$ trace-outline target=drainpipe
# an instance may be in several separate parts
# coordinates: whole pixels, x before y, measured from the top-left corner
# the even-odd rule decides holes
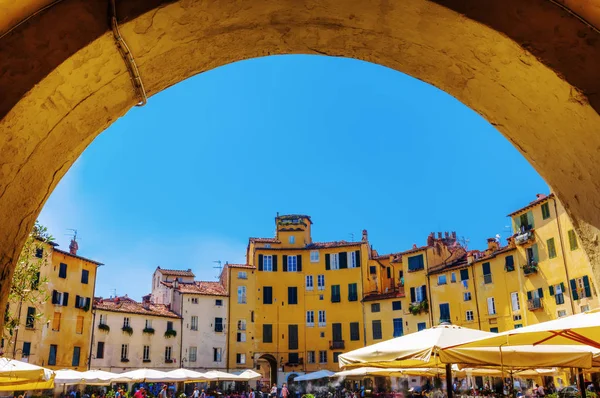
[[[183,303],[184,301],[183,296],[179,291],[180,305],[180,317],[181,315],[180,324],[181,337],[180,342],[180,347],[179,360],[180,368],[183,368],[183,361],[182,363],[183,355],[183,334],[184,330],[183,325],[184,327],[183,316]],[[176,295],[174,291],[173,296]]]
[[[363,343],[366,347],[367,343],[367,336],[366,315],[364,299],[364,277],[361,270],[361,288],[363,297],[361,301],[362,312],[363,318]],[[367,261],[366,263],[361,262],[363,270],[368,273],[369,271],[369,265],[368,261],[371,257],[369,247],[367,243],[367,248],[368,252]],[[362,249],[361,251],[360,255],[362,253]],[[361,247],[362,248],[362,244]]]
[[[96,273],[95,273],[93,289],[91,301],[90,306],[91,306],[90,310],[92,310],[93,321],[92,322],[92,328],[90,342],[90,348],[88,354],[88,370],[92,369],[91,368],[91,361],[92,357],[93,347],[95,332],[95,327],[94,329],[96,312],[93,308],[94,307],[95,287],[96,289],[97,274],[98,268],[104,264],[101,264],[96,267]]]
[[[478,300],[477,287],[475,271],[474,263],[473,263],[469,265],[471,267],[473,282],[474,292],[475,298],[477,315],[478,327],[479,330],[481,330],[481,320],[479,306]],[[462,285],[462,280],[461,283]]]
[[[425,261],[427,265],[426,280],[426,284],[428,292],[429,298],[428,296],[429,308],[429,313],[430,327],[434,327],[433,320],[433,298],[431,294],[431,287],[429,281],[429,269],[428,256],[428,252],[426,249],[425,254]]]
[[[559,240],[560,242],[562,255],[566,278],[567,278],[566,283],[566,287],[568,292],[571,309],[573,314],[575,314],[575,307],[572,293],[570,283],[570,279],[566,259],[566,255],[564,247],[564,243],[562,235],[560,223],[557,208],[556,199],[554,196],[552,199],[553,201],[556,219],[558,231]]]

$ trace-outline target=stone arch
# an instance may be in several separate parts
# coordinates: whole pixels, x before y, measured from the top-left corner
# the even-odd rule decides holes
[[[259,356],[257,361],[261,360],[266,361],[269,365],[270,385],[269,385],[267,390],[269,391],[271,387],[272,384],[278,384],[278,380],[277,382],[278,376],[278,363],[275,357],[271,354],[263,354]]]
[[[488,0],[303,0],[289,1],[261,0],[212,2],[189,0],[118,0],[116,11],[121,33],[135,57],[146,91],[150,96],[190,76],[238,60],[267,55],[301,53],[351,57],[387,66],[433,84],[466,104],[492,123],[533,165],[554,190],[573,219],[599,281],[597,233],[600,224],[600,169],[596,161],[600,145],[600,80],[598,76],[600,45],[598,0],[591,0],[584,5],[572,0]],[[13,268],[23,242],[47,198],[74,161],[99,133],[139,101],[109,25],[108,0],[30,0],[23,2],[0,1],[4,12],[0,19],[0,218],[0,308],[4,305]],[[577,8],[591,23],[560,6],[564,3]]]

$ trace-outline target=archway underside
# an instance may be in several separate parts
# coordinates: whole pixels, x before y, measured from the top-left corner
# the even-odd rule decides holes
[[[439,87],[482,115],[518,148],[556,192],[573,219],[594,268],[596,281],[600,281],[600,251],[596,242],[600,223],[600,169],[596,160],[600,145],[600,35],[598,31],[547,0],[436,0],[295,0],[203,1],[119,0],[117,6],[120,30],[134,55],[149,96],[193,75],[234,61],[275,54],[318,54],[349,57],[380,64],[405,73]],[[54,187],[80,154],[95,137],[138,102],[126,64],[119,53],[108,24],[108,8],[106,0],[63,0],[28,20],[0,39],[0,221],[0,308],[4,305],[15,261],[26,236]]]

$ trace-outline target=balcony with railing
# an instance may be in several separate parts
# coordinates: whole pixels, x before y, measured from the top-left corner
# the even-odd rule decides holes
[[[396,293],[396,297],[403,298],[405,297],[405,289],[404,284],[399,283],[395,286],[394,290]]]
[[[533,298],[528,300],[528,310],[531,311],[535,311],[542,310],[543,308],[543,299],[541,298]]]
[[[522,245],[534,240],[534,234],[533,229],[528,229],[524,228],[523,230],[516,233],[514,237],[515,243],[519,245]]]
[[[529,261],[527,264],[522,267],[524,272],[524,275],[528,275],[537,274],[538,272],[538,263],[535,261]]]
[[[329,341],[329,345],[331,350],[336,349],[345,349],[345,341],[343,340],[336,340],[332,341]]]

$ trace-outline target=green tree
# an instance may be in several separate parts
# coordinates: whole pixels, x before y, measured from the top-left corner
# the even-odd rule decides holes
[[[46,250],[49,245],[54,240],[46,228],[37,221],[30,233],[20,254],[13,276],[9,294],[7,307],[5,310],[5,321],[3,335],[10,342],[15,330],[19,325],[19,321],[23,306],[32,306],[36,308],[35,321],[43,317],[41,310],[48,299],[47,283],[47,279],[40,277],[41,268],[51,263],[50,253]]]

